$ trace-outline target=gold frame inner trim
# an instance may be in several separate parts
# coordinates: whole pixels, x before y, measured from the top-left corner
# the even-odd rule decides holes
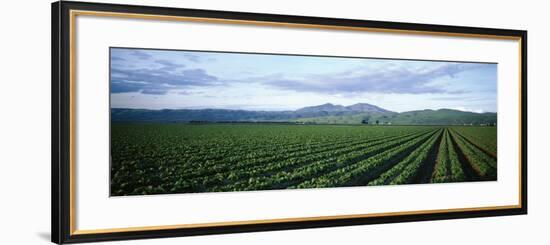
[[[267,219],[261,220],[237,221],[204,223],[186,224],[173,225],[153,226],[132,227],[122,228],[97,229],[91,230],[82,230],[76,231],[72,234],[98,234],[103,233],[124,232],[139,231],[164,230],[187,228],[196,228],[215,227],[239,225],[259,224],[280,223],[290,222],[311,221],[346,219],[373,217],[381,217],[420,214],[430,214],[455,212],[472,211],[495,210],[517,208],[517,205],[510,205],[506,206],[485,207],[469,208],[446,209],[432,210],[415,211],[401,212],[391,212],[367,214],[341,215],[294,218]]]
[[[129,13],[109,12],[97,11],[71,10],[71,15],[80,15],[100,17],[113,17],[118,18],[141,19],[150,20],[173,21],[198,22],[205,23],[231,24],[236,25],[245,25],[264,26],[281,27],[315,29],[336,30],[370,32],[406,34],[415,35],[447,36],[498,39],[517,40],[522,38],[521,37],[483,34],[475,34],[461,33],[428,31],[392,29],[365,27],[341,26],[314,24],[285,23],[281,22],[244,20],[196,17],[176,16],[163,15],[141,14]]]
[[[522,119],[521,106],[522,90],[521,85],[522,63],[521,64],[522,51],[521,47],[522,41],[521,37],[483,34],[474,34],[393,29],[362,27],[339,26],[312,24],[303,24],[245,20],[190,17],[110,12],[96,11],[70,10],[69,27],[70,42],[69,46],[70,52],[70,140],[70,181],[70,195],[69,199],[70,205],[70,235],[96,234],[141,231],[167,230],[174,229],[215,227],[260,224],[329,220],[363,218],[423,214],[451,213],[456,212],[497,210],[522,208],[522,177],[521,173],[522,165],[522,152],[521,135]],[[76,207],[75,198],[76,192],[75,181],[75,105],[76,53],[76,15],[102,17],[107,17],[137,19],[169,21],[177,21],[211,23],[218,24],[248,25],[294,28],[307,28],[331,30],[353,31],[418,35],[463,37],[470,38],[481,38],[505,40],[515,40],[519,42],[519,136],[520,143],[519,148],[519,204],[513,205],[444,209],[379,213],[344,215],[288,218],[219,222],[186,224],[150,226],[81,230],[76,230]]]

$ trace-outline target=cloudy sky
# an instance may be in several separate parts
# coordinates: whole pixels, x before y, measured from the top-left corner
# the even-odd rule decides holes
[[[447,108],[478,112],[497,112],[497,64],[443,62],[379,59],[323,57],[204,52],[111,48],[111,108],[177,109],[182,108],[194,109],[207,108],[241,109],[248,110],[292,110],[308,106],[330,103],[348,106],[357,103],[370,103],[389,110],[400,112],[412,110]]]

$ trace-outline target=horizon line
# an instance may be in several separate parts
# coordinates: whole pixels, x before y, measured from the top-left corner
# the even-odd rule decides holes
[[[158,111],[167,110],[218,110],[239,111],[262,112],[294,112],[303,108],[321,106],[321,105],[330,104],[337,106],[341,106],[346,107],[352,106],[353,105],[345,106],[336,104],[328,103],[317,105],[311,106],[307,106],[292,110],[293,109],[276,110],[272,110],[260,109],[256,110],[252,109],[246,109],[224,108],[215,108],[211,107],[199,108],[161,108],[157,109],[145,108],[139,108],[117,107],[110,107],[110,109],[140,110]],[[366,104],[377,107],[388,112],[385,113],[401,113],[419,111],[425,111],[429,110],[434,111],[445,110],[449,110],[479,114],[491,113],[498,114],[498,112],[488,111],[479,112],[449,108],[427,109],[417,109],[413,110],[401,111],[402,112],[388,110],[378,106],[366,103],[357,103],[352,105],[361,104]]]

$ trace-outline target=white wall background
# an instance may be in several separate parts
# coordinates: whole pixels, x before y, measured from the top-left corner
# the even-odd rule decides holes
[[[435,0],[427,1],[366,1],[340,0],[336,1],[294,0],[272,0],[268,1],[236,0],[226,1],[200,0],[158,1],[152,0],[124,1],[120,0],[116,2],[147,4],[176,4],[182,7],[237,11],[379,20],[518,29],[528,29],[529,70],[529,214],[525,216],[516,216],[345,227],[207,236],[118,242],[108,244],[290,244],[302,243],[333,244],[343,242],[397,244],[521,244],[548,244],[550,239],[547,235],[550,212],[549,178],[550,166],[546,157],[546,137],[550,136],[546,121],[550,121],[546,108],[550,101],[547,95],[550,88],[547,67],[550,63],[547,57],[550,53],[550,32],[546,23],[550,21],[544,1],[439,1]],[[2,116],[0,120],[0,190],[2,197],[0,204],[0,244],[48,244],[50,225],[50,0],[34,0],[30,1],[11,1],[4,3],[1,17],[0,60],[1,64],[0,97]]]

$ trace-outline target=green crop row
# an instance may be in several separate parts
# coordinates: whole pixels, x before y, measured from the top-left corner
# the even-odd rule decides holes
[[[497,127],[453,127],[453,130],[458,133],[462,136],[468,139],[468,141],[475,144],[482,149],[487,153],[496,158],[497,152]]]
[[[422,146],[416,151],[411,154],[414,157],[410,161],[406,162],[406,165],[402,171],[392,180],[391,180],[390,184],[402,184],[411,183],[413,180],[419,173],[423,165],[430,164],[427,161],[430,153],[435,145],[437,140],[440,139],[442,129],[438,134],[433,136]]]
[[[455,132],[451,130],[450,134],[452,138],[456,143],[458,147],[468,161],[471,166],[476,172],[479,176],[483,178],[496,179],[497,172],[496,171],[496,161],[491,157],[468,142],[461,137]]]
[[[383,173],[376,179],[368,183],[368,185],[385,185],[390,184],[397,178],[402,179],[407,178],[402,174],[406,171],[415,171],[408,168],[415,164],[422,163],[427,156],[428,152],[435,142],[440,133],[433,135],[429,140],[425,142],[419,147],[412,152],[401,161],[397,164],[387,171]]]
[[[446,128],[439,147],[439,151],[436,163],[435,170],[432,177],[432,182],[437,183],[455,182],[459,182],[464,181],[466,177],[461,165],[457,154],[455,150],[449,134],[449,130]]]
[[[113,123],[111,130],[111,195],[129,195],[281,189],[417,183],[431,177],[431,182],[449,182],[496,179],[496,158],[488,154],[491,144],[496,146],[495,127],[388,126],[301,125],[223,124],[181,124]],[[465,171],[476,173],[475,179]],[[470,166],[472,170],[464,169]]]
[[[391,163],[392,159],[398,159],[407,153],[407,151],[414,148],[432,135],[433,135],[433,132],[398,144],[392,145],[392,147],[384,148],[385,150],[375,155],[357,162],[352,159],[351,164],[344,164],[350,160],[348,156],[341,157],[338,161],[343,163],[343,167],[337,169],[327,174],[307,182],[302,183],[297,187],[302,188],[315,188],[324,187],[347,186],[356,185],[357,182],[360,182],[377,175],[385,170]]]
[[[317,156],[311,156],[316,160],[310,162],[308,158],[304,159],[308,163],[297,168],[290,168],[282,169],[274,174],[255,177],[238,182],[232,185],[227,186],[217,189],[226,190],[235,190],[242,189],[246,190],[250,189],[283,188],[291,187],[305,181],[314,179],[318,176],[343,167],[346,165],[369,157],[380,152],[398,145],[420,136],[420,134],[414,134],[387,140],[374,142],[371,144],[367,144],[356,147],[346,147],[337,151],[330,151],[324,152]],[[282,163],[283,164],[303,161],[304,160],[289,159]],[[256,183],[254,186],[249,183]]]

